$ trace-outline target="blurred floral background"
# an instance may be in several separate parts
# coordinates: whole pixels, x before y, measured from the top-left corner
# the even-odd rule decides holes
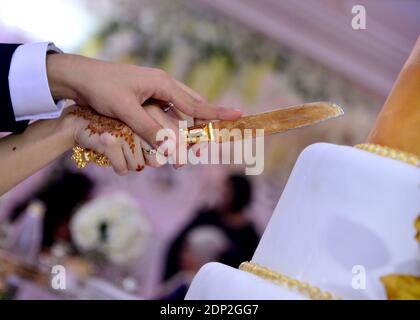
[[[420,28],[407,9],[416,4],[408,0],[405,7],[397,1],[387,1],[382,8],[374,7],[375,0],[363,1],[375,20],[364,34],[349,30],[353,1],[308,1],[306,7],[293,1],[262,1],[257,5],[250,1],[212,1],[165,0],[47,1],[43,2],[2,0],[0,6],[0,38],[2,42],[53,41],[65,51],[113,61],[162,68],[203,95],[210,101],[223,105],[242,109],[244,114],[262,112],[278,107],[314,101],[327,100],[342,105],[346,116],[333,121],[267,138],[265,142],[265,168],[263,174],[247,178],[252,186],[252,202],[244,204],[243,213],[246,224],[260,236],[266,226],[298,155],[308,145],[318,142],[353,145],[364,140]],[[229,176],[245,172],[240,165],[215,165],[187,166],[177,171],[170,166],[117,178],[109,169],[89,167],[83,171],[76,171],[67,154],[14,189],[0,199],[0,215],[2,244],[4,248],[16,248],[9,239],[27,210],[27,205],[35,199],[43,201],[45,206],[37,216],[40,220],[44,230],[41,260],[44,266],[59,263],[67,265],[77,277],[72,293],[59,293],[30,281],[20,282],[20,291],[12,297],[57,298],[166,298],[174,297],[174,289],[189,281],[175,277],[165,282],[163,276],[169,248],[202,208],[218,207],[225,195],[221,186],[242,191],[243,182],[230,183]],[[192,271],[208,260],[217,260],[226,245],[226,236],[208,228],[186,236],[176,258],[185,262],[179,267]],[[404,14],[409,26],[419,27],[416,31],[411,28],[392,30],[399,43],[387,41],[381,18],[385,13],[392,16],[387,23],[396,27]],[[194,248],[204,244],[212,245],[213,256],[197,258]],[[92,203],[105,196],[114,210],[107,213],[103,204]],[[87,206],[95,212],[93,219],[80,218]],[[312,29],[310,17],[299,24],[300,18],[319,15]],[[261,13],[260,18],[253,18],[248,12]],[[334,25],[347,25],[342,33]],[[124,233],[134,237],[119,241]],[[373,74],[378,76],[371,81],[363,81]],[[287,25],[290,16],[297,26]],[[124,224],[124,213],[130,223]],[[294,41],[285,41],[292,34]],[[320,49],[328,47],[322,56]],[[270,15],[279,19],[270,21]],[[281,27],[284,33],[275,33]],[[50,233],[46,242],[46,229]],[[300,31],[300,38],[293,33]]]

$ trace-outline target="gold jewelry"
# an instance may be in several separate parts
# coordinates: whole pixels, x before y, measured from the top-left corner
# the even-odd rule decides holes
[[[250,273],[281,286],[288,287],[286,288],[297,290],[297,291],[313,300],[339,300],[339,298],[326,291],[321,291],[318,287],[312,286],[308,283],[297,280],[282,274],[274,271],[270,269],[252,262],[244,262],[239,266],[239,270],[245,271]]]
[[[92,162],[101,167],[111,166],[111,164],[107,157],[101,154],[89,149],[85,149],[78,146],[77,146],[73,148],[73,154],[71,158],[76,164],[78,168],[82,168],[86,167],[88,163]]]
[[[88,164],[92,162],[99,166],[104,167],[112,166],[108,158],[104,155],[97,152],[93,150],[87,149],[77,146],[73,148],[73,154],[71,158],[76,164],[78,168],[85,168]],[[154,149],[149,150],[142,148],[143,152],[149,155],[155,155],[157,151]]]
[[[415,166],[420,167],[420,158],[414,154],[384,146],[377,144],[364,143],[362,144],[358,144],[353,147],[377,154],[386,157],[396,160],[402,161]]]

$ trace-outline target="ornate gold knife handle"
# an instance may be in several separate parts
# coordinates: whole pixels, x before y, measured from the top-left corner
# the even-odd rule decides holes
[[[99,166],[104,167],[112,165],[108,158],[104,155],[95,151],[90,149],[86,149],[79,146],[73,147],[73,153],[71,158],[75,163],[78,168],[82,168],[86,167],[89,163],[93,163]],[[200,142],[205,142],[212,141],[214,138],[212,132],[212,123],[211,123],[196,125],[185,129],[181,129],[181,133],[182,132],[188,145],[193,145]]]

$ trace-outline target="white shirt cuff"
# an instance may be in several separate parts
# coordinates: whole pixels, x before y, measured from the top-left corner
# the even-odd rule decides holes
[[[56,103],[52,97],[48,82],[46,64],[46,56],[47,52],[52,51],[58,53],[63,52],[52,43],[44,42],[20,45],[13,54],[10,67],[8,80],[9,80],[10,95],[16,121],[27,120],[49,119],[59,117],[65,104],[65,100],[61,100]]]

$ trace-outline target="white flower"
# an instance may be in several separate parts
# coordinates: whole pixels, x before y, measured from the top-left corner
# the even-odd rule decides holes
[[[103,254],[114,263],[119,264],[124,264],[139,258],[145,252],[150,236],[150,224],[146,217],[141,212],[134,200],[126,195],[119,194],[117,195],[99,197],[80,208],[75,214],[72,219],[70,227],[73,240],[77,246],[81,251],[88,252],[95,251]]]

